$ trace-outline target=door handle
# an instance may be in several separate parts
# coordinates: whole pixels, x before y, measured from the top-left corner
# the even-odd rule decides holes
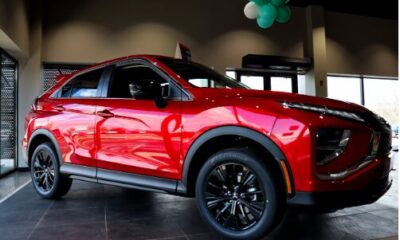
[[[55,110],[59,112],[61,112],[65,111],[65,109],[62,105],[58,105],[54,107],[54,111]]]
[[[102,110],[104,111],[99,111],[98,110],[97,115],[102,117],[105,118],[109,118],[114,117],[114,114],[108,110]]]

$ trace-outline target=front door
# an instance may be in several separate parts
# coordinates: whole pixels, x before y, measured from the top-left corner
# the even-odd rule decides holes
[[[168,80],[153,68],[145,63],[132,63],[116,66],[111,75],[107,92],[107,97],[99,100],[96,111],[97,115],[96,126],[97,164],[98,168],[175,179],[179,178],[178,168],[180,157],[181,129],[181,107],[180,94],[176,94],[176,90]]]

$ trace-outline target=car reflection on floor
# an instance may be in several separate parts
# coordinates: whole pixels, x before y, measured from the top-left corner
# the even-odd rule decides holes
[[[146,192],[83,182],[75,181],[70,192],[61,200],[52,201],[39,198],[30,184],[0,205],[0,235],[2,239],[52,239],[56,236],[60,236],[64,239],[156,239],[160,238],[183,239],[221,239],[200,219],[194,199],[163,194]],[[397,240],[398,232],[398,173],[396,169],[392,174],[394,180],[393,185],[386,195],[374,204],[350,208],[327,214],[303,212],[293,209],[288,210],[283,221],[277,229],[265,239],[379,239],[393,237]],[[398,164],[398,153],[393,153],[393,159],[397,170]],[[2,182],[0,178],[0,193],[2,190]],[[21,178],[24,174],[19,173]]]

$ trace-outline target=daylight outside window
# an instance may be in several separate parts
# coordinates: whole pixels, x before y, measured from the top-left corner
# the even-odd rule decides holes
[[[271,77],[271,90],[274,91],[286,92],[291,93],[292,91],[292,78],[284,77]]]
[[[399,121],[400,123],[399,114],[399,108],[400,104],[399,97],[399,81],[395,80],[380,79],[372,78],[364,78],[365,104],[366,107],[384,118],[388,121],[392,128],[392,133],[394,138],[393,141],[394,148],[398,148],[399,140],[398,138],[399,134]]]
[[[261,76],[248,76],[244,75],[242,76],[240,81],[244,84],[252,89],[260,90],[264,90],[264,78]]]
[[[327,80],[328,84],[328,98],[330,98],[343,101],[350,102],[362,105],[361,90],[361,78],[355,77],[328,76]]]

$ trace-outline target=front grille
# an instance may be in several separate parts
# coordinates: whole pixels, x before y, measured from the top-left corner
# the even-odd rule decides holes
[[[373,129],[375,131],[380,133],[380,138],[379,147],[376,155],[379,156],[384,156],[389,154],[392,148],[392,135],[391,126],[381,117],[371,112],[368,112],[364,114],[363,113],[362,117],[365,121],[367,125]]]

